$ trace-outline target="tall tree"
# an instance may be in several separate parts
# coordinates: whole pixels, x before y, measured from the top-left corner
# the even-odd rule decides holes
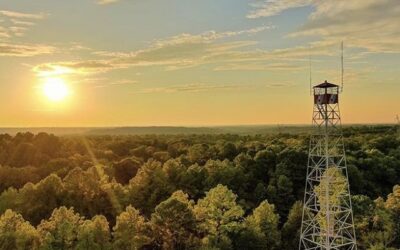
[[[207,192],[205,198],[198,200],[198,203],[195,205],[194,210],[196,217],[199,222],[200,231],[203,236],[202,242],[204,246],[224,249],[228,249],[232,248],[232,241],[231,236],[239,230],[240,226],[240,222],[244,213],[241,207],[235,203],[237,196],[230,190],[226,187],[222,185],[219,185]]]
[[[53,174],[47,177],[34,186],[29,186],[29,182],[24,188],[20,190],[20,194],[24,202],[21,203],[23,214],[25,217],[35,225],[36,225],[43,219],[49,217],[55,208],[57,208],[62,204],[65,197],[65,190],[64,185],[59,177]]]
[[[389,194],[385,204],[385,207],[391,211],[392,212],[395,225],[395,231],[396,233],[394,245],[395,247],[400,248],[400,185],[396,185],[395,187],[394,185],[393,192]]]
[[[145,246],[150,244],[153,241],[152,236],[151,226],[139,212],[139,211],[132,207],[133,206],[128,206],[124,212],[123,212],[117,217],[116,224],[113,229],[114,245],[113,245],[115,249],[128,250],[140,249]]]
[[[139,209],[144,212],[145,215],[150,215],[154,208],[158,204],[163,200],[167,199],[174,191],[173,187],[174,183],[169,183],[167,176],[160,162],[150,160],[144,164],[138,172],[136,176],[130,181],[128,189],[129,189],[129,202]]]
[[[253,213],[246,218],[244,222],[243,228],[240,234],[236,249],[259,249],[272,250],[279,249],[280,241],[280,233],[278,228],[279,220],[279,216],[275,212],[275,206],[268,203],[268,201],[263,201],[258,207],[254,209]]]
[[[42,221],[38,227],[38,230],[41,236],[43,244],[44,249],[58,249],[62,250],[67,249],[72,249],[77,247],[78,239],[78,234],[79,228],[83,222],[83,218],[78,214],[74,212],[73,208],[68,209],[65,207],[61,207],[54,210],[50,218],[47,220]]]
[[[289,178],[284,175],[279,175],[277,180],[273,179],[267,188],[267,196],[270,201],[277,206],[277,208],[281,217],[285,219],[287,216],[289,212],[290,208],[295,200],[293,194],[293,186],[292,182]]]
[[[78,231],[78,239],[77,250],[89,250],[93,249],[106,250],[111,248],[110,238],[111,238],[108,221],[103,215],[97,215],[90,220],[86,220],[79,226]]]
[[[198,240],[196,236],[196,228],[197,230],[196,219],[193,210],[193,201],[188,201],[188,195],[180,191],[176,191],[170,198],[162,202],[156,207],[154,212],[151,217],[151,221],[154,227],[154,232],[159,235],[160,246],[164,249],[195,249],[198,245]]]
[[[135,157],[130,157],[132,158],[125,158],[122,160],[113,164],[114,174],[116,181],[122,184],[128,184],[130,179],[134,177],[136,175],[142,164],[142,162]]]
[[[37,231],[30,223],[25,221],[21,215],[16,213],[11,210],[6,210],[4,214],[0,218],[0,249],[9,250],[15,249],[16,250],[34,250],[39,248],[40,241],[40,237]]]
[[[287,250],[297,249],[299,243],[300,233],[300,229],[302,221],[302,210],[303,206],[301,202],[297,201],[298,202],[295,202],[290,211],[288,217],[287,221],[284,224],[282,228],[282,249]]]
[[[396,225],[389,210],[385,208],[385,204],[383,198],[378,198],[374,203],[370,205],[365,215],[361,216],[357,216],[355,220],[356,231],[358,236],[357,240],[358,245],[364,249],[388,250],[392,247],[395,240],[396,234],[395,229]]]

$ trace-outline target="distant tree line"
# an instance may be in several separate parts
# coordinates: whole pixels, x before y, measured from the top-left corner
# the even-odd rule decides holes
[[[59,137],[44,133],[20,133],[14,136],[4,134],[0,136],[0,249],[296,249],[298,245],[308,148],[308,134],[278,134],[243,136],[229,134],[217,135],[71,136]],[[360,127],[345,128],[344,133],[358,244],[360,249],[400,249],[400,142],[394,127],[372,128]]]

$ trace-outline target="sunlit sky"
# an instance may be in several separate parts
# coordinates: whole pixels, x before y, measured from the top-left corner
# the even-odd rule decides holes
[[[392,123],[400,112],[400,4],[398,0],[350,0],[340,1],[294,0],[107,0],[71,0],[65,1],[43,0],[0,0],[0,127],[57,126],[86,126],[205,125],[266,124],[307,124],[311,123],[312,99],[309,94],[309,58],[311,57],[313,83],[328,81],[340,84],[340,42],[344,41],[345,87],[340,102],[343,123]],[[59,84],[49,88],[49,82]]]

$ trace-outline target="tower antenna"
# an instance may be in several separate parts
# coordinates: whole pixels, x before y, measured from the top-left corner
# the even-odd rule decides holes
[[[312,95],[312,70],[311,55],[311,46],[309,49],[309,83],[310,95]]]
[[[341,45],[341,92],[343,92],[344,84],[344,58],[343,53],[344,47],[344,43],[342,40]]]

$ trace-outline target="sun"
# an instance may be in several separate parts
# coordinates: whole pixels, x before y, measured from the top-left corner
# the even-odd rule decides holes
[[[64,100],[69,94],[69,89],[64,79],[60,78],[46,78],[43,84],[42,88],[44,96],[46,96],[48,100],[52,101],[53,102],[59,102]]]

